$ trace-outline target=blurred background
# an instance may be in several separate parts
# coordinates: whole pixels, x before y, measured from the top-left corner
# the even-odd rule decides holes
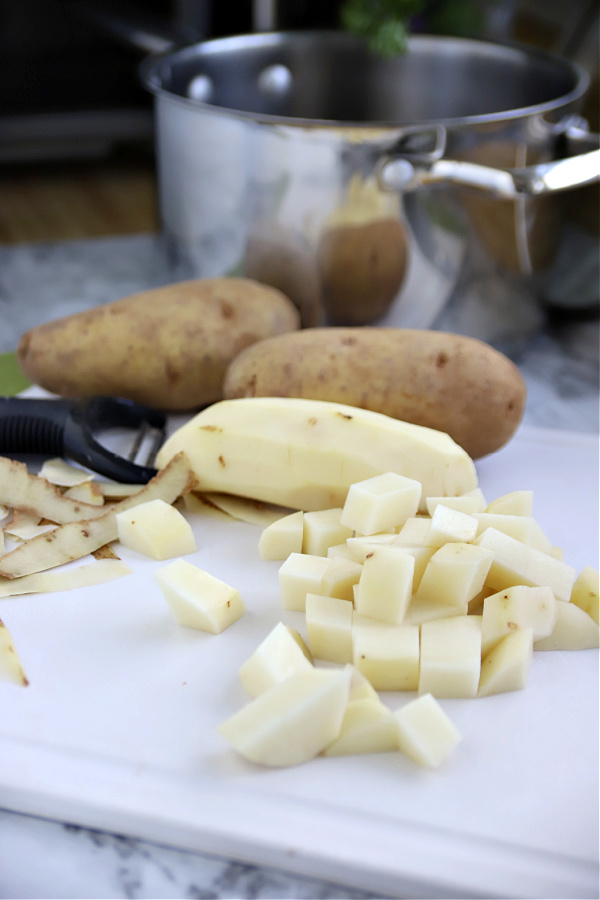
[[[371,0],[143,0],[113,4],[108,0],[5,0],[0,6],[0,55],[3,75],[0,85],[0,244],[153,232],[158,230],[152,99],[139,83],[138,67],[145,55],[207,38],[257,31],[346,27],[361,28]],[[395,11],[411,32],[454,34],[539,46],[579,61],[589,72],[593,81],[584,113],[593,131],[598,131],[598,0],[410,0],[377,0],[384,9]],[[383,33],[370,35],[386,53],[399,33],[389,29]]]

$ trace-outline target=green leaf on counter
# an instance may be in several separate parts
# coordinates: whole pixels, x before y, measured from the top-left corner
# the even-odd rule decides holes
[[[20,369],[14,352],[0,353],[0,395],[7,396],[15,395],[29,387],[31,383],[23,374]]]

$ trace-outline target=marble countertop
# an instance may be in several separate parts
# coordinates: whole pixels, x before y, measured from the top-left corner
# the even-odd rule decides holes
[[[288,873],[157,845],[126,836],[108,834],[71,824],[47,821],[0,809],[0,898],[160,898],[287,898],[367,898],[364,892]],[[172,281],[172,269],[160,236],[137,235],[133,237],[0,247],[0,352],[14,350],[20,334],[37,323]],[[499,327],[486,320],[478,337],[488,338],[514,359],[525,377],[528,389],[528,403],[524,421],[528,425],[598,434],[599,426],[599,321],[567,321],[550,326],[538,310],[529,308],[523,319],[514,314]],[[464,332],[464,322],[447,313],[437,326]]]

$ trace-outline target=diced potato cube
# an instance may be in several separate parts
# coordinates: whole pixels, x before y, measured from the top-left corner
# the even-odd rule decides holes
[[[470,614],[482,614],[484,602],[487,597],[492,595],[495,591],[485,584],[480,592],[468,602],[467,613]]]
[[[590,566],[586,566],[581,572],[574,583],[571,595],[571,602],[586,612],[598,624],[600,621],[599,612],[600,577],[599,571]]]
[[[279,569],[279,585],[283,609],[304,612],[307,593],[323,593],[322,580],[324,574],[329,563],[329,558],[299,553],[291,553]]]
[[[400,624],[403,620],[409,605],[412,595],[413,578],[416,560],[409,554],[401,552],[390,546],[381,546],[374,550],[365,560],[355,593],[355,605],[358,613],[394,624]]]
[[[306,597],[306,624],[310,648],[313,656],[319,659],[343,664],[352,662],[353,657],[352,646],[352,623],[353,607],[351,602],[337,598],[308,593]]]
[[[463,606],[482,590],[493,560],[493,552],[468,543],[460,542],[451,542],[444,545],[433,554],[427,564],[416,593],[419,598],[433,602],[445,603],[450,606]]]
[[[317,756],[339,735],[349,696],[350,669],[330,670],[313,668],[309,671],[297,672],[254,699],[218,727],[218,732],[244,757],[255,763],[275,767],[299,765]]]
[[[413,582],[412,587],[413,595],[418,589],[427,566],[436,549],[433,547],[405,545],[403,544],[393,544],[394,548],[401,552],[411,555],[415,561],[413,575]]]
[[[476,512],[482,512],[486,510],[487,504],[484,495],[479,487],[467,493],[456,497],[435,497],[431,496],[426,498],[426,504],[429,515],[432,516],[437,506],[441,504],[453,509],[472,515]]]
[[[417,690],[419,677],[419,629],[415,626],[403,625],[395,626],[389,625],[384,627],[361,627],[354,635],[354,664],[376,690],[387,691]]]
[[[330,559],[329,565],[324,570],[321,587],[325,595],[353,602],[354,596],[353,587],[358,583],[362,570],[362,565],[344,557],[340,556]]]
[[[245,603],[237,590],[214,576],[183,559],[179,559],[154,572],[154,576],[177,622],[181,625],[215,634],[219,634],[240,618],[245,612]]]
[[[468,604],[464,603],[460,605],[450,606],[446,603],[435,600],[424,599],[415,594],[412,599],[404,620],[404,624],[420,625],[426,622],[438,619],[459,616],[466,616],[469,610]]]
[[[478,522],[477,538],[488,528],[492,527],[516,539],[545,553],[552,554],[553,546],[551,542],[533,517],[521,515],[497,514],[486,512],[473,514]]]
[[[431,694],[425,694],[399,708],[394,714],[397,720],[399,750],[418,765],[430,768],[438,768],[452,752],[462,739],[461,734],[441,706]]]
[[[364,630],[382,629],[385,630],[390,627],[388,623],[358,613],[354,609],[352,623],[353,646],[355,646],[357,636]]]
[[[556,620],[552,632],[546,637],[534,641],[534,650],[580,650],[598,648],[600,644],[600,628],[597,622],[584,610],[572,602],[556,601]]]
[[[482,661],[480,682],[478,696],[485,696],[524,689],[527,683],[533,655],[533,632],[531,628],[524,628],[509,633],[486,654]]]
[[[243,686],[248,696],[255,697],[296,672],[310,669],[313,664],[310,652],[298,631],[280,622],[271,631],[239,669],[239,675]]]
[[[392,712],[378,699],[364,699],[348,703],[339,735],[324,751],[325,756],[355,755],[394,751],[398,749],[397,722]]]
[[[430,517],[424,516],[416,516],[408,519],[398,532],[396,542],[400,544],[427,546],[427,539],[429,532],[431,521]]]
[[[119,541],[126,547],[134,551],[159,561],[189,554],[196,550],[196,542],[190,524],[178,510],[161,499],[155,499],[115,514]]]
[[[419,684],[418,689],[421,694],[430,693],[437,697],[469,698],[476,696],[479,684],[481,660],[481,619],[477,616],[458,616],[424,622],[421,627],[421,651]]]
[[[354,536],[347,539],[346,545],[353,559],[363,565],[365,559],[373,550],[380,546],[395,544],[397,536],[395,532],[385,532],[368,536]]]
[[[379,701],[379,696],[377,692],[366,677],[352,664],[349,664],[345,667],[351,672],[350,680],[349,703],[351,702],[370,699]]]
[[[494,558],[485,582],[497,592],[516,585],[543,586],[549,587],[558,599],[569,601],[572,588],[576,578],[576,570],[571,566],[535,548],[530,547],[490,526],[475,541],[476,545],[494,552]]]
[[[353,534],[352,530],[340,522],[341,508],[333,508],[321,510],[305,512],[304,517],[302,553],[326,557],[329,548],[343,542]]]
[[[533,491],[529,490],[516,490],[501,496],[489,503],[486,511],[490,513],[497,513],[511,515],[533,516]]]
[[[327,551],[327,557],[330,559],[341,557],[356,562],[354,555],[351,551],[346,541],[342,543],[338,544],[329,547]]]
[[[285,560],[292,553],[301,553],[303,542],[303,518],[304,514],[301,510],[282,517],[264,528],[259,539],[258,548],[261,559],[266,560]]]
[[[350,485],[340,521],[351,529],[365,535],[394,530],[405,523],[408,518],[415,516],[419,508],[423,485],[418,481],[393,472],[387,472]]]
[[[557,602],[551,589],[546,587],[532,587],[519,585],[491,595],[484,600],[482,619],[482,655],[484,656],[507,634],[517,629],[532,628],[534,642],[552,633],[557,617]]]
[[[20,686],[27,686],[29,683],[13,641],[11,634],[5,624],[0,619],[0,680],[12,682]]]
[[[449,542],[470,542],[475,538],[477,531],[477,521],[473,516],[439,503],[436,507],[429,523],[429,527],[423,542],[430,546],[440,547]]]

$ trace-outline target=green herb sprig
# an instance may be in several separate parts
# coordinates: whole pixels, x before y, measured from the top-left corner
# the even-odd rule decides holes
[[[425,24],[428,31],[432,33],[469,37],[477,36],[484,22],[479,0],[344,0],[340,13],[340,20],[343,28],[367,40],[370,50],[381,57],[390,57],[405,52],[413,21],[416,16]]]
[[[347,0],[341,10],[341,25],[351,32],[367,39],[370,50],[381,57],[390,57],[405,51],[409,33],[409,19],[422,10],[424,0]]]

